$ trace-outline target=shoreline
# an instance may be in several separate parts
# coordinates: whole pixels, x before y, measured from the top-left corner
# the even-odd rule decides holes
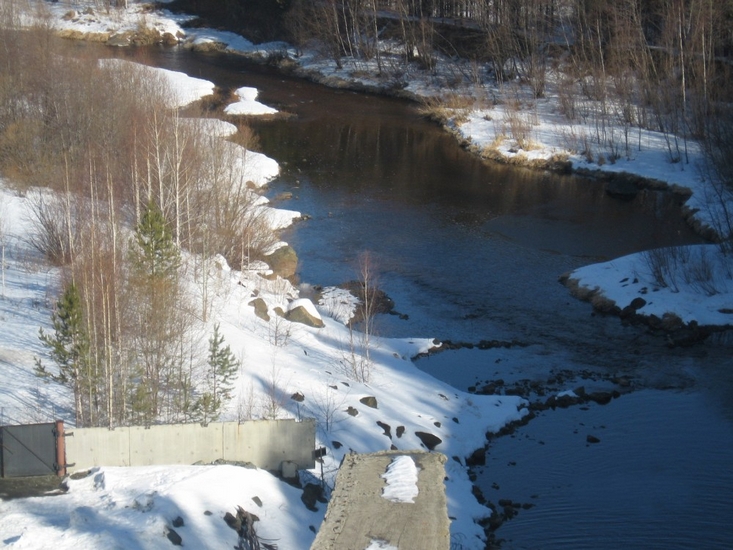
[[[179,24],[178,29],[157,22],[143,29],[91,30],[85,31],[62,26],[53,30],[58,37],[69,40],[97,42],[116,47],[142,47],[151,46],[176,47],[198,52],[217,52],[246,59],[252,62],[273,67],[283,73],[326,87],[401,99],[421,105],[446,93],[469,102],[476,100],[473,90],[462,85],[456,91],[430,82],[424,86],[424,93],[409,89],[411,84],[421,85],[426,74],[399,79],[375,75],[366,70],[361,74],[353,74],[356,69],[347,69],[349,61],[345,59],[343,69],[334,69],[311,52],[298,56],[291,45],[283,42],[255,44],[230,32],[185,26],[188,19],[178,13]],[[497,127],[507,122],[494,119],[496,136],[491,144],[482,143],[486,138],[465,133],[456,121],[468,112],[481,112],[480,106],[467,108],[446,108],[439,114],[424,114],[453,137],[461,147],[482,160],[531,170],[567,174],[602,182],[608,194],[623,200],[642,190],[669,192],[680,198],[683,217],[694,232],[708,242],[719,242],[720,235],[703,217],[697,216],[702,208],[689,201],[698,190],[690,186],[629,169],[604,169],[603,164],[615,164],[614,160],[583,163],[578,154],[574,154],[563,145],[558,146],[564,130],[561,126],[551,127],[548,134],[550,142],[531,140],[530,148],[512,144],[515,140]],[[520,106],[516,114],[520,117],[538,116],[537,106],[541,100],[537,99],[533,105]],[[532,132],[550,116],[543,112],[529,128]],[[499,115],[506,102],[500,101],[494,105]],[[91,13],[77,14],[76,18],[93,17]],[[604,158],[601,145],[597,145],[598,156]],[[488,93],[493,88],[485,87],[481,93]],[[74,20],[64,15],[65,22]],[[582,124],[578,127],[582,133],[584,128]]]

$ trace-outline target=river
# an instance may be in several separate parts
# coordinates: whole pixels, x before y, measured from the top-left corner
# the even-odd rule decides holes
[[[498,340],[519,342],[522,347],[446,352],[417,362],[419,367],[461,389],[498,378],[544,380],[562,371],[628,376],[636,390],[607,404],[545,411],[510,436],[491,439],[485,466],[475,468],[476,482],[490,502],[506,499],[533,504],[496,531],[502,548],[580,549],[593,548],[720,548],[733,546],[733,524],[728,518],[733,499],[733,370],[730,343],[723,338],[690,348],[668,348],[664,339],[612,317],[594,315],[589,305],[574,300],[556,280],[561,274],[582,265],[658,246],[702,242],[684,223],[676,199],[670,194],[643,191],[630,203],[607,197],[600,183],[581,178],[487,165],[460,148],[450,136],[420,116],[414,105],[400,100],[328,89],[226,55],[192,53],[177,49],[152,49],[145,52],[148,62],[230,87],[255,86],[262,102],[294,115],[285,119],[252,122],[263,152],[281,162],[282,176],[270,185],[270,196],[290,191],[292,198],[280,204],[310,216],[283,236],[298,251],[300,280],[315,285],[335,285],[355,278],[357,256],[368,249],[376,258],[381,285],[404,316],[383,316],[377,325],[382,336],[419,336],[460,341]],[[594,434],[601,442],[589,445],[585,436]]]

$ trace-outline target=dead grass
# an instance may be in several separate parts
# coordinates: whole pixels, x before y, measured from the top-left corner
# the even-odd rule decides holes
[[[474,101],[472,97],[453,93],[437,96],[424,98],[419,109],[420,113],[430,119],[438,122],[442,124],[446,124],[452,119],[457,121],[466,120],[468,110],[474,107]]]

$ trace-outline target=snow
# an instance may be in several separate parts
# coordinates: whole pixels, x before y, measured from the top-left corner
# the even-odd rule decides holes
[[[318,304],[300,301],[298,290],[282,279],[266,280],[253,272],[226,268],[220,262],[205,275],[186,268],[191,299],[202,300],[201,277],[208,276],[209,333],[215,322],[235,355],[243,360],[235,396],[223,418],[228,421],[242,416],[315,417],[318,423],[317,445],[328,448],[322,470],[326,483],[332,483],[344,453],[386,450],[393,445],[405,450],[422,448],[415,431],[432,432],[443,441],[436,449],[453,459],[446,461],[446,489],[452,535],[466,550],[484,548],[483,531],[475,521],[492,513],[477,502],[462,459],[484,444],[484,435],[528,414],[520,397],[468,395],[415,368],[411,358],[436,346],[431,338],[373,339],[368,383],[355,380],[350,370],[348,321],[353,314],[355,298],[329,288]],[[63,495],[0,502],[0,539],[11,548],[170,548],[166,534],[176,516],[184,518],[184,526],[176,529],[189,548],[224,548],[236,545],[236,536],[221,518],[239,506],[261,518],[256,524],[259,535],[289,550],[308,549],[326,510],[322,504],[312,513],[300,502],[301,492],[261,470],[221,465],[132,468],[100,468],[84,479],[68,480],[69,491]],[[22,195],[12,191],[11,182],[0,182],[0,235],[5,252],[0,313],[0,423],[40,422],[59,417],[73,424],[69,391],[54,384],[41,384],[33,374],[34,359],[45,353],[37,338],[39,326],[50,331],[50,312],[60,288],[60,271],[47,265],[27,242],[34,230],[29,214],[35,191]],[[505,135],[511,113],[505,103],[489,101],[461,112],[452,128],[478,148],[495,147],[504,155],[543,158],[566,153],[576,166],[607,171],[626,171],[685,187],[693,192],[687,204],[702,223],[711,223],[715,216],[701,169],[702,156],[698,145],[689,143],[690,162],[670,162],[664,137],[649,131],[636,136],[643,146],[612,162],[590,164],[571,142],[580,141],[587,128],[567,122],[557,114],[550,98],[525,104],[531,145],[521,151]],[[695,320],[702,324],[729,324],[733,308],[731,270],[713,245],[691,248],[687,257],[709,258],[714,274],[712,285],[700,274],[676,272],[664,287],[656,283],[644,255],[638,254],[582,268],[570,275],[583,286],[603,293],[622,307],[638,296],[647,301],[639,312],[658,315],[673,311],[686,321]],[[57,28],[93,33],[136,29],[141,24],[157,27],[196,44],[223,43],[229,52],[265,55],[290,51],[283,43],[256,45],[231,33],[202,29],[183,29],[186,18],[161,11],[143,13],[141,6],[131,1],[129,9],[83,15],[85,4],[37,2],[51,13],[50,22]],[[233,173],[260,188],[280,173],[276,160],[232,145]],[[186,105],[212,92],[213,84],[175,72],[150,69],[170,81],[172,106]],[[326,327],[317,329],[285,322],[273,310],[299,302],[322,318]],[[402,498],[415,487],[416,469],[402,461],[385,474],[388,485]],[[405,94],[434,95],[444,84],[438,71],[427,79],[406,74]],[[333,63],[306,52],[299,60],[302,68],[345,79],[354,79],[348,68],[337,70]],[[269,208],[263,198],[272,227],[285,228],[299,213]],[[265,300],[272,314],[269,323],[256,316],[250,303],[255,294]],[[207,120],[212,136],[225,137],[237,130],[232,124]],[[406,428],[402,438],[392,440],[377,426],[377,421]],[[256,104],[256,90],[242,87],[240,95],[241,103]],[[302,473],[304,481],[319,481],[321,468]],[[393,550],[383,542],[374,540],[367,550]],[[363,406],[361,398],[374,396],[379,408]],[[301,404],[287,398],[297,391],[306,397]],[[75,19],[61,18],[72,7],[78,13]],[[498,96],[502,90],[482,89],[485,96]],[[364,82],[384,87],[385,83],[361,77]],[[349,406],[359,410],[355,417],[345,412]]]
[[[730,255],[722,255],[718,245],[700,245],[669,249],[654,250],[580,268],[571,273],[570,277],[577,280],[580,287],[592,290],[597,288],[604,297],[613,301],[622,309],[638,297],[645,301],[644,305],[637,309],[637,313],[644,315],[654,315],[661,318],[666,314],[674,314],[687,324],[694,321],[700,325],[733,325],[733,259]],[[653,266],[667,265],[661,280],[655,276]]]
[[[409,359],[435,346],[431,338],[373,339],[371,376],[368,383],[353,380],[348,365],[349,332],[343,321],[329,316],[330,308],[299,298],[297,290],[281,279],[271,281],[232,269],[219,259],[209,273],[209,333],[215,322],[235,355],[243,360],[236,396],[223,418],[231,421],[245,410],[260,418],[268,411],[267,387],[274,387],[285,397],[301,391],[306,397],[301,404],[284,398],[276,404],[276,417],[316,417],[318,424],[317,444],[329,449],[323,466],[326,481],[332,483],[343,455],[350,450],[368,452],[390,449],[392,441],[375,422],[406,426],[405,434],[393,443],[405,450],[422,448],[415,431],[431,431],[444,441],[436,449],[451,456],[466,456],[483,444],[483,435],[527,414],[522,398],[506,396],[474,396],[458,391],[418,370]],[[278,539],[280,548],[307,549],[312,539],[307,525],[319,526],[326,508],[320,505],[318,513],[308,512],[300,500],[300,493],[274,479],[269,473],[224,466],[193,466],[164,468],[102,469],[93,476],[106,481],[101,488],[88,479],[69,482],[69,493],[51,498],[14,500],[0,503],[0,536],[20,549],[47,546],[66,548],[80,544],[87,548],[108,548],[117,539],[124,546],[166,547],[165,528],[178,514],[186,519],[180,534],[195,547],[225,547],[198,543],[202,537],[229,537],[230,528],[217,526],[221,515],[239,505],[261,517],[256,527],[261,535]],[[21,196],[3,184],[0,190],[6,244],[5,289],[0,304],[3,326],[0,341],[0,405],[5,423],[40,422],[60,417],[72,425],[71,396],[56,384],[40,384],[33,374],[34,359],[44,353],[37,336],[39,326],[50,331],[50,312],[60,286],[59,271],[44,264],[27,243],[34,230],[28,216],[34,193]],[[446,487],[453,530],[481,547],[482,530],[474,521],[491,513],[471,495],[471,484],[464,466],[452,460],[446,464]],[[272,311],[270,324],[258,318],[249,304],[256,293],[266,301],[270,309],[302,304],[325,321],[323,330],[292,324],[285,339],[274,341],[273,336],[281,319]],[[270,498],[279,512],[266,513],[252,507],[250,495],[258,494],[264,502]],[[190,280],[189,288],[194,300],[201,299],[201,281]],[[365,396],[375,396],[379,408],[373,409],[359,402]],[[217,519],[213,525],[202,511],[209,507]],[[320,478],[320,469],[304,475],[314,482]],[[237,480],[240,473],[248,476],[240,490]],[[349,406],[360,412],[355,418],[345,412]],[[47,403],[65,404],[54,410]],[[146,501],[133,507],[137,496]],[[196,269],[184,270],[193,278]]]
[[[233,115],[264,115],[277,113],[276,109],[267,106],[255,100],[258,94],[257,88],[247,87],[240,87],[235,93],[240,99],[236,102],[226,106],[224,110],[226,114]]]
[[[443,439],[437,450],[452,456],[466,456],[483,444],[483,434],[528,414],[521,397],[469,396],[417,370],[410,359],[436,345],[430,338],[400,339],[373,339],[372,364],[368,383],[354,380],[348,362],[349,332],[343,323],[353,315],[354,298],[339,297],[339,312],[330,317],[334,305],[318,305],[298,297],[298,291],[283,279],[265,280],[252,271],[242,272],[225,268],[219,259],[208,273],[209,333],[216,322],[235,355],[243,360],[236,396],[222,419],[231,420],[239,416],[316,417],[318,424],[318,445],[329,449],[322,468],[326,483],[333,483],[341,459],[347,451],[370,452],[390,449],[393,443],[375,423],[379,421],[407,428],[395,445],[405,450],[422,448],[415,432],[428,431]],[[224,466],[105,468],[82,480],[69,480],[69,493],[52,497],[14,500],[0,503],[0,540],[19,548],[56,547],[62,548],[169,547],[165,532],[176,515],[184,518],[184,527],[177,530],[189,547],[233,547],[233,533],[220,518],[240,506],[258,515],[257,530],[261,536],[278,541],[279,548],[308,549],[313,538],[308,526],[319,526],[326,506],[320,505],[317,513],[308,511],[300,500],[300,492],[284,485],[267,472]],[[38,341],[38,329],[50,330],[50,313],[60,288],[60,271],[45,264],[27,242],[35,230],[29,216],[35,191],[24,195],[13,192],[9,182],[1,182],[0,189],[6,256],[3,270],[5,282],[0,308],[4,330],[0,335],[0,407],[3,423],[37,422],[60,418],[73,425],[71,397],[66,389],[53,384],[41,384],[33,374],[34,360],[46,353]],[[483,529],[474,521],[492,513],[473,498],[465,466],[450,460],[446,485],[453,531],[464,540],[474,541],[474,548],[482,547]],[[261,154],[241,150],[231,156],[237,178],[262,186],[279,173],[277,162]],[[322,330],[292,324],[282,337],[275,337],[281,320],[272,309],[302,304],[326,323]],[[211,88],[200,81],[167,71],[176,105],[182,97],[194,100]],[[264,197],[260,206],[268,209],[273,226],[283,227],[299,213],[269,208]],[[273,314],[269,323],[258,318],[249,304],[254,294],[264,298]],[[201,279],[195,279],[198,270],[184,267],[192,300],[202,300]],[[206,121],[212,136],[224,137],[234,131],[230,124]],[[299,391],[306,395],[302,404],[284,398],[268,403],[268,387],[285,397]],[[365,406],[359,400],[367,396],[376,397],[378,409]],[[320,479],[320,469],[302,473],[306,481]],[[262,498],[264,510],[252,507],[252,495]],[[360,412],[355,418],[345,412],[349,406]],[[186,255],[187,263],[198,259]]]
[[[112,69],[116,67],[134,66],[139,70],[149,73],[150,78],[161,78],[170,91],[168,107],[172,108],[183,107],[214,93],[214,85],[212,82],[188,76],[184,73],[165,69],[150,67],[125,60],[117,59],[106,59],[99,62]]]
[[[397,547],[393,546],[386,542],[381,540],[372,540],[369,546],[364,549],[367,550],[399,550]]]
[[[237,534],[223,519],[227,512],[235,514],[238,506],[259,517],[257,533],[263,540],[275,542],[279,548],[307,548],[315,536],[308,526],[316,526],[322,521],[323,511],[311,512],[300,503],[301,491],[260,470],[226,465],[211,466],[175,466],[135,468],[95,468],[84,479],[68,479],[69,492],[58,496],[38,497],[0,503],[0,533],[5,544],[14,549],[50,547],[73,550],[80,548],[122,548],[171,549],[171,542],[165,537],[171,528],[182,538],[184,548],[231,548],[237,545]],[[173,527],[175,518],[183,519],[183,526]]]
[[[386,486],[383,488],[382,497],[393,502],[404,503],[413,503],[419,492],[417,484],[418,478],[418,469],[412,457],[405,455],[393,458],[387,468],[387,471],[381,477],[386,481]]]

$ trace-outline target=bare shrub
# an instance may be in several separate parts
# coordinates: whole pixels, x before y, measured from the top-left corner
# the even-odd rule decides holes
[[[719,293],[716,283],[714,262],[708,254],[706,249],[702,248],[694,256],[692,259],[684,264],[683,273],[684,281],[692,288],[708,296],[712,296]]]
[[[530,148],[531,144],[531,124],[529,116],[522,114],[519,110],[518,105],[514,104],[504,113],[504,124],[508,127],[509,133],[516,143],[518,147],[525,150]]]
[[[574,89],[575,84],[575,80],[563,72],[558,88],[558,96],[560,107],[560,111],[569,121],[575,121],[577,117],[577,112],[576,108],[577,100],[577,95]]]
[[[602,313],[610,313],[614,311],[617,307],[616,302],[608,298],[604,295],[600,293],[595,293],[590,298],[590,302],[594,309]]]
[[[256,260],[261,260],[278,240],[271,226],[266,207],[262,206],[260,196],[250,188],[246,179],[247,149],[213,137],[201,142],[211,157],[199,167],[198,186],[191,191],[192,212],[196,212],[197,219],[191,219],[192,247],[194,251],[202,251],[205,245],[208,253],[221,253],[231,266],[242,268]],[[206,220],[205,226],[197,220]]]
[[[241,388],[238,396],[237,407],[237,421],[240,423],[255,419],[255,412],[257,408],[257,400],[252,383],[250,382],[246,388]]]
[[[307,411],[315,417],[319,428],[327,438],[329,433],[333,431],[334,427],[345,419],[342,408],[348,397],[348,392],[340,393],[337,385],[330,381],[327,381],[325,387],[322,391],[317,391],[313,390],[307,404]]]
[[[271,368],[270,376],[266,382],[263,409],[263,414],[265,418],[273,420],[278,418],[286,402],[287,398],[284,391],[280,388],[281,380],[281,371],[279,366],[277,366],[275,357],[273,357],[273,362]]]
[[[238,132],[228,139],[247,150],[254,151],[258,150],[260,147],[259,137],[252,129],[249,125],[242,123],[237,124]]]
[[[663,288],[668,288],[673,292],[679,292],[678,279],[683,274],[684,264],[689,263],[690,257],[690,251],[688,247],[666,247],[645,251],[642,256],[655,283]]]
[[[30,244],[47,258],[54,265],[67,265],[73,260],[73,252],[78,245],[80,236],[79,227],[79,220],[83,218],[76,213],[69,212],[69,206],[53,198],[45,198],[40,193],[33,203],[31,209],[31,219],[36,229],[28,238]]]
[[[284,347],[289,340],[292,333],[292,323],[280,315],[276,313],[271,319],[268,325],[268,340],[271,345],[278,347]]]

